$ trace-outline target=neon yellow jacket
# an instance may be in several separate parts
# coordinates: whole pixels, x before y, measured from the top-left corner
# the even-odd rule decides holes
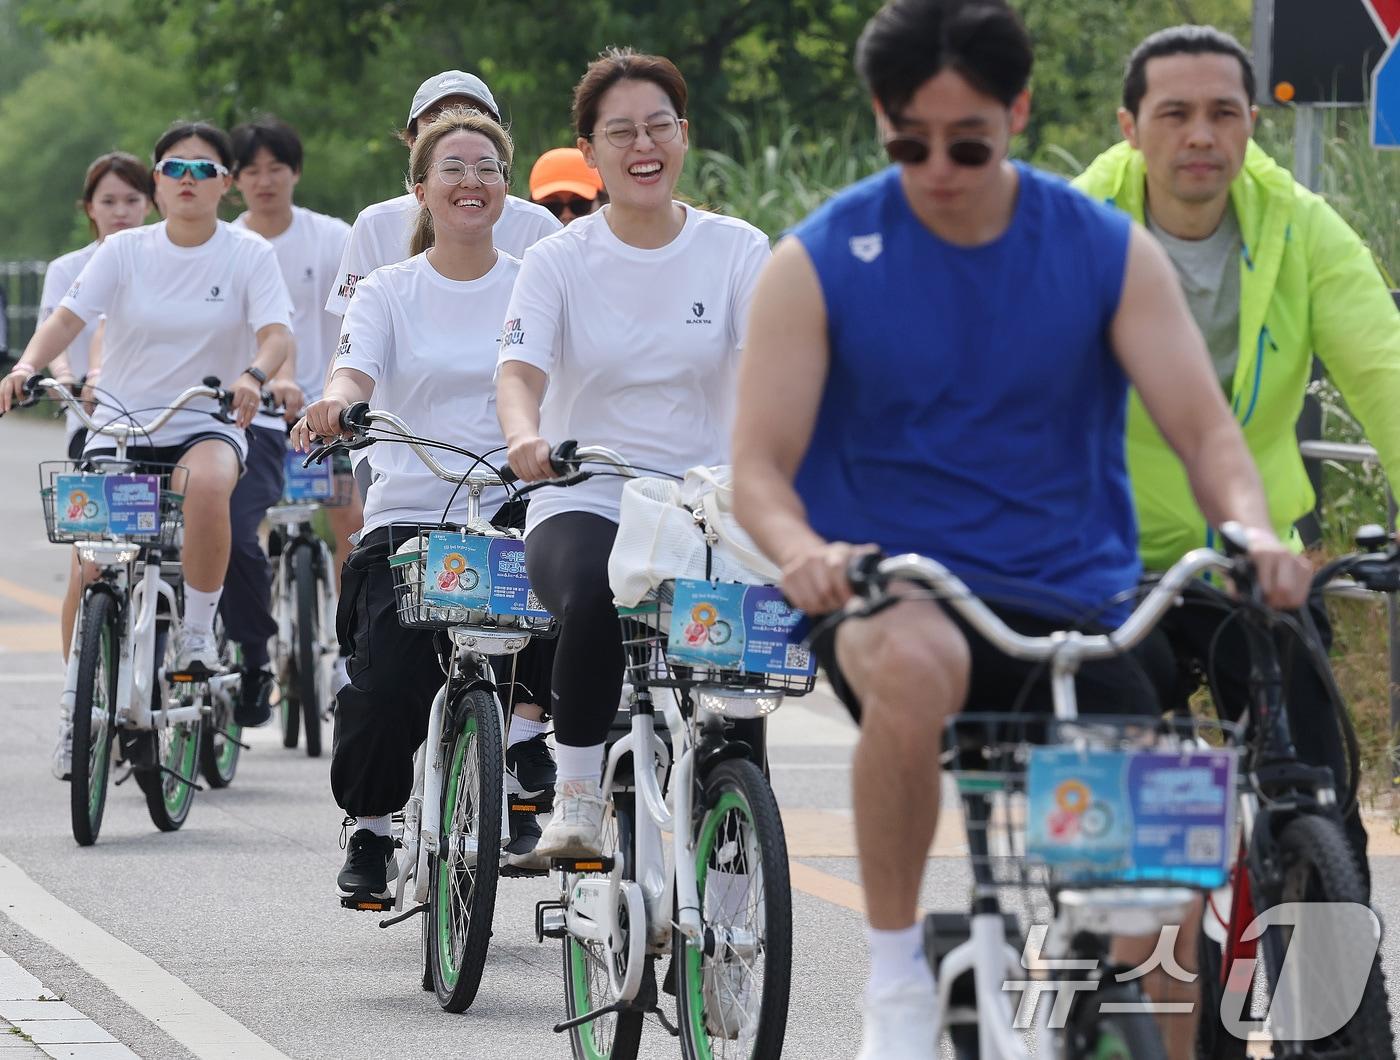
[[[1285,540],[1297,540],[1294,522],[1314,508],[1315,498],[1299,452],[1295,432],[1309,378],[1311,353],[1320,357],[1377,451],[1390,482],[1400,489],[1400,316],[1374,260],[1358,236],[1323,199],[1297,182],[1252,141],[1230,194],[1242,235],[1239,357],[1229,397],[1264,482],[1276,532]],[[1184,467],[1162,437],[1134,393],[1129,402],[1127,450],[1140,530],[1140,549],[1145,568],[1162,571],[1189,550],[1211,541],[1204,519],[1192,497]],[[1141,153],[1122,142],[1100,155],[1074,183],[1081,191],[1144,221],[1145,164]]]

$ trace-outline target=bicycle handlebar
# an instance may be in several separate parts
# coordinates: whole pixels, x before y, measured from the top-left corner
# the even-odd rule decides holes
[[[129,440],[133,437],[150,435],[162,427],[189,402],[201,398],[208,398],[219,402],[219,411],[210,414],[225,423],[234,423],[231,413],[232,393],[222,387],[219,378],[212,376],[204,378],[202,385],[186,389],[148,424],[138,425],[126,422],[115,422],[99,425],[85,409],[79,397],[71,393],[67,387],[53,379],[35,375],[28,377],[22,390],[27,396],[21,407],[33,406],[39,399],[42,390],[59,400],[75,413],[91,434]]]

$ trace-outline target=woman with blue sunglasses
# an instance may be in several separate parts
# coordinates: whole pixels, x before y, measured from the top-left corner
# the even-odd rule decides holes
[[[97,419],[147,421],[187,388],[215,375],[234,393],[232,425],[213,419],[214,402],[192,403],[128,454],[135,461],[186,466],[189,478],[184,501],[186,616],[176,648],[178,669],[200,664],[213,671],[220,663],[212,629],[230,552],[229,499],[248,453],[245,431],[259,405],[262,384],[295,352],[290,330],[291,302],[272,246],[258,235],[218,220],[218,207],[231,182],[232,147],[226,132],[204,122],[174,124],[158,141],[153,154],[156,203],[165,220],[114,234],[102,243],[53,314],[36,331],[18,365],[0,384],[0,411],[8,411],[29,376],[45,368],[91,322],[105,315],[102,404]],[[86,456],[112,450],[101,437],[88,443]]]

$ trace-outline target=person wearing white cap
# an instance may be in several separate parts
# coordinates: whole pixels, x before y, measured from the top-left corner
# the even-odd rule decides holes
[[[345,314],[358,281],[377,268],[409,259],[409,242],[419,206],[412,192],[364,208],[356,219],[325,307],[327,311],[340,316]],[[415,94],[401,139],[411,149],[420,122],[425,124],[450,106],[464,104],[480,110],[500,122],[500,112],[487,84],[474,74],[450,69],[425,80]],[[519,259],[528,246],[562,227],[558,219],[546,208],[509,194],[493,235],[496,248]]]

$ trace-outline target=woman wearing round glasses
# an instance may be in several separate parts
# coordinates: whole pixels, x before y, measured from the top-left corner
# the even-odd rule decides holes
[[[165,220],[111,235],[98,248],[52,316],[37,329],[21,361],[0,386],[0,411],[8,411],[28,377],[46,367],[88,324],[104,316],[102,419],[148,421],[184,390],[212,374],[233,392],[234,425],[214,420],[215,403],[193,403],[127,453],[133,460],[183,466],[189,470],[184,502],[186,614],[177,645],[177,667],[219,668],[213,626],[230,550],[229,500],[246,455],[245,429],[259,406],[261,384],[295,351],[290,331],[290,301],[272,246],[258,236],[220,221],[217,210],[230,182],[231,146],[226,132],[197,121],[173,125],[155,145],[155,198]],[[110,440],[100,437],[88,440],[87,455],[113,451]],[[246,358],[250,334],[258,347],[250,365]]]
[[[499,331],[520,262],[493,246],[493,228],[504,212],[513,144],[500,125],[481,111],[456,106],[423,125],[411,151],[409,180],[419,205],[408,260],[376,269],[359,282],[345,317],[340,345],[323,398],[310,406],[292,436],[299,447],[340,434],[339,416],[353,402],[373,400],[374,407],[401,414],[418,433],[502,463],[503,438],[494,413],[493,377]],[[337,624],[340,640],[349,650],[349,683],[339,691],[331,780],[337,803],[356,821],[338,883],[341,898],[381,899],[388,894],[388,865],[393,849],[389,817],[409,800],[415,751],[425,737],[431,703],[443,680],[432,633],[400,626],[388,558],[423,525],[463,524],[468,516],[468,493],[440,481],[405,446],[381,443],[366,450],[372,477],[365,504],[363,536],[345,563]],[[517,680],[533,702],[516,704],[509,731],[512,749],[535,738],[543,748],[544,725],[536,703],[548,703],[548,646],[537,641],[518,656]],[[540,831],[531,814],[512,814],[511,856],[531,850]],[[503,488],[483,492],[480,509],[503,523],[512,513]]]
[[[575,90],[573,110],[579,149],[600,174],[610,200],[603,210],[578,220],[527,250],[503,328],[497,399],[512,468],[526,481],[551,477],[550,445],[567,439],[612,447],[635,465],[678,473],[696,465],[726,462],[738,349],[756,276],[769,257],[768,239],[752,225],[683,205],[672,197],[688,152],[685,81],[669,59],[626,51],[609,51],[591,65]],[[623,674],[621,633],[607,574],[607,560],[617,529],[621,479],[600,477],[574,488],[545,488],[534,495],[527,518],[527,556],[530,578],[539,598],[560,621],[553,681],[558,776],[555,814],[535,851],[539,858],[598,855],[604,806],[599,792],[603,745],[619,699]]]

